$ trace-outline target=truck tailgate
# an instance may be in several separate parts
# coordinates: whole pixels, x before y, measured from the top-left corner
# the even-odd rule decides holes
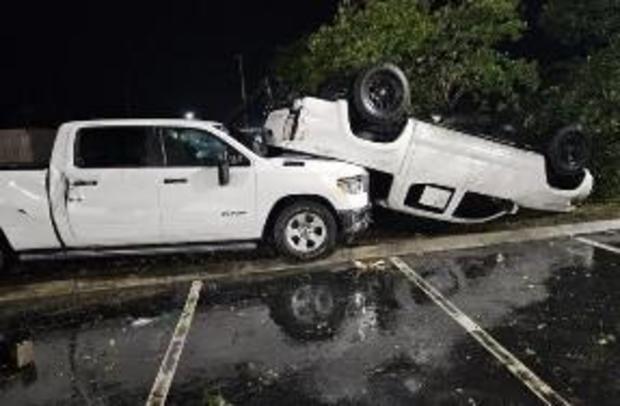
[[[0,170],[0,227],[15,250],[59,248],[60,246],[55,234],[51,220],[46,185],[47,170]]]

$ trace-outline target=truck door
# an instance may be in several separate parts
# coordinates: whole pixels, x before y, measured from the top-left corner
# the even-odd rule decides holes
[[[165,150],[166,162],[161,191],[162,229],[165,240],[171,243],[251,239],[260,237],[260,232],[256,231],[255,195],[256,183],[255,174],[250,159],[215,135],[202,129],[184,128],[161,128],[161,134]],[[225,151],[227,152],[230,168],[230,182],[226,185],[220,185],[218,178],[218,157]]]
[[[78,129],[73,147],[73,164],[68,166],[66,173],[66,184],[65,200],[67,216],[72,238],[66,243],[71,246],[113,246],[149,244],[160,242],[160,222],[159,193],[160,173],[163,162],[163,151],[155,128],[146,126],[101,126]]]

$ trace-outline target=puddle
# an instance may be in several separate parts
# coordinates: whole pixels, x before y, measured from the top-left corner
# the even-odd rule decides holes
[[[460,282],[458,290],[450,294],[450,300],[476,321],[555,389],[577,404],[615,405],[620,394],[620,353],[618,343],[620,337],[620,256],[574,241],[556,241],[521,244],[481,250],[474,250],[435,256],[432,261],[414,260],[409,261],[420,272],[432,273],[437,269],[450,273]]]
[[[168,399],[168,405],[402,405],[421,404],[444,405],[525,405],[540,404],[528,390],[449,317],[397,271],[372,267],[341,272],[310,272],[305,275],[205,284]],[[566,239],[405,258],[412,267],[566,398],[577,403],[611,405],[620,394],[620,361],[617,342],[620,338],[620,257]],[[154,292],[129,292],[98,299],[88,297],[0,308],[0,332],[24,333],[34,343],[35,367],[20,371],[0,369],[0,404],[137,404],[145,401],[187,296],[188,285]]]
[[[114,405],[143,403],[149,392],[162,356],[167,346],[184,301],[185,289],[150,294],[126,291],[113,295],[84,299],[74,298],[3,308],[0,319],[0,330],[11,342],[16,336],[26,337],[32,342],[34,354],[34,365],[20,370],[4,362],[0,370],[0,405],[32,404],[61,404],[65,405],[106,404]]]
[[[407,280],[392,272],[352,272],[323,273],[247,285],[213,285],[204,293],[193,323],[168,401],[170,405],[204,404],[217,398],[235,405],[326,405],[347,404],[378,405],[443,404],[496,404],[499,400],[516,405],[532,404],[533,399],[525,389],[483,351],[436,306],[424,300]],[[470,379],[466,370],[478,369],[478,379]]]

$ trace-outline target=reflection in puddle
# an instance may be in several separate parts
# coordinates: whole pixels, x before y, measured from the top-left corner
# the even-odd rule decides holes
[[[38,302],[11,307],[3,306],[0,321],[0,329],[6,337],[10,333],[10,346],[25,338],[34,344],[34,364],[20,370],[14,363],[2,363],[0,370],[0,404],[5,405],[29,404],[33,405],[48,404],[78,405],[89,404],[128,404],[143,403],[153,381],[161,354],[166,347],[184,297],[173,292],[168,292],[154,295],[142,291],[138,292],[125,292],[121,295],[113,294],[81,301],[76,298],[50,300],[46,303]]]
[[[529,404],[536,402],[522,385],[492,363],[479,348],[462,348],[469,341],[464,332],[405,279],[392,272],[353,272],[324,274],[285,279],[251,287],[245,285],[227,286],[209,294],[190,334],[186,355],[180,366],[172,398],[181,403],[195,397],[199,390],[216,390],[234,404],[341,404],[474,404]],[[447,297],[474,302],[481,293],[480,308],[495,302],[491,324],[503,322],[517,308],[549,299],[544,283],[557,269],[567,266],[588,266],[592,264],[592,250],[587,248],[572,252],[544,245],[544,249],[514,248],[501,253],[480,254],[476,253],[420,259],[418,270]],[[536,274],[525,280],[517,268],[535,270]],[[463,372],[463,368],[474,368],[475,373]],[[511,277],[505,278],[510,269],[516,270]],[[234,309],[227,304],[234,301]]]
[[[536,403],[526,390],[471,342],[464,332],[407,280],[391,270],[362,272],[354,269],[349,272],[318,273],[259,282],[210,284],[199,303],[169,398],[169,404],[205,404],[221,400],[234,404],[341,404],[386,405],[424,404],[443,405],[490,404],[523,405]],[[85,404],[132,404],[144,402],[185,299],[183,294],[166,292],[115,307],[102,304],[87,311],[79,307],[76,317],[47,310],[50,320],[64,319],[65,323],[48,323],[41,316],[27,319],[36,345],[36,379],[27,386],[8,376],[0,379],[0,404],[28,403]],[[486,328],[507,325],[521,309],[549,303],[556,296],[552,282],[567,269],[589,269],[597,264],[590,247],[541,244],[516,246],[498,251],[471,251],[418,258],[413,265],[428,281],[472,315],[479,316]]]

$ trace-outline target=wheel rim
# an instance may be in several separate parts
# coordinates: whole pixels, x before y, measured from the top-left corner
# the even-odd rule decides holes
[[[400,104],[403,96],[398,80],[391,75],[383,74],[379,74],[371,76],[366,84],[369,106],[370,108],[381,113],[389,113]]]
[[[303,253],[309,253],[320,249],[326,241],[328,232],[326,224],[322,218],[313,212],[305,211],[294,215],[287,223],[285,233],[288,244],[294,249]]]

